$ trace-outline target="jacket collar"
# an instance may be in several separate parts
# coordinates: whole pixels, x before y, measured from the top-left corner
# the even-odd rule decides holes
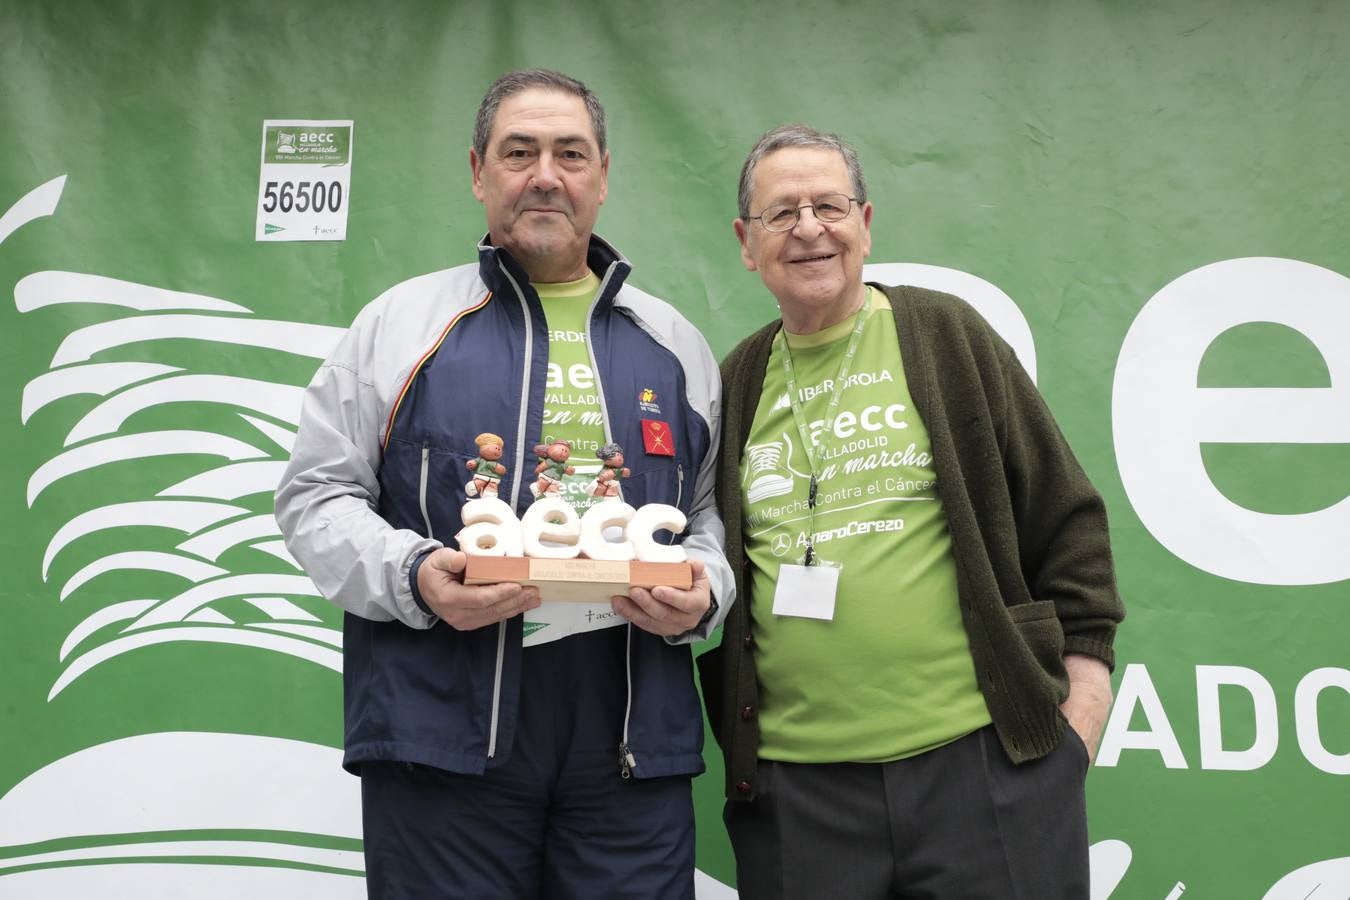
[[[510,282],[503,274],[503,269],[528,294],[534,294],[528,287],[529,278],[525,271],[506,249],[492,244],[490,234],[485,234],[477,244],[480,278],[495,293],[510,289]],[[602,281],[603,292],[600,302],[611,302],[632,270],[631,264],[610,242],[592,233],[587,254],[587,265]]]

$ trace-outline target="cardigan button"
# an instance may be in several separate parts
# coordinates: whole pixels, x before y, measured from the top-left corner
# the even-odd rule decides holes
[[[752,784],[747,780],[740,780],[735,786],[736,791],[741,794],[749,794],[752,789]]]
[[[755,707],[752,705],[748,705],[743,707],[740,714],[742,719],[748,721],[754,718],[756,713]]]
[[[754,644],[754,637],[752,633],[747,633],[744,637],[742,642],[745,649],[751,649]]]

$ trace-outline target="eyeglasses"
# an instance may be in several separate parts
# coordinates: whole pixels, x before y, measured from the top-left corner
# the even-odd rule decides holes
[[[766,231],[776,233],[788,231],[795,227],[800,219],[800,210],[809,208],[813,210],[813,214],[820,222],[833,223],[843,220],[850,213],[852,204],[860,201],[855,198],[840,194],[828,194],[818,198],[812,203],[797,207],[786,205],[774,206],[764,209],[760,215],[748,217],[752,220],[759,220]]]

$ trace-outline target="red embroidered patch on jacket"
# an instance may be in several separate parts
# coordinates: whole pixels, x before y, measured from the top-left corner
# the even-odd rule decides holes
[[[645,451],[649,455],[674,456],[675,452],[673,435],[667,422],[650,419],[642,419],[641,423]]]

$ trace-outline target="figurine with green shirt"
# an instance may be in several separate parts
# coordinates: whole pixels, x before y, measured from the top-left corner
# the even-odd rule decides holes
[[[709,718],[726,759],[726,822],[736,856],[738,890],[742,899],[894,896],[1082,898],[1089,892],[1084,778],[1109,708],[1112,641],[1124,612],[1115,581],[1104,505],[1010,347],[974,309],[957,297],[917,287],[864,284],[873,212],[856,152],[837,137],[799,124],[772,129],[757,142],[743,165],[734,227],[742,260],[775,298],[782,316],[739,344],[722,363],[724,428],[717,494],[739,601],[726,619],[721,645],[698,659]]]
[[[536,498],[560,492],[565,477],[575,473],[575,468],[568,464],[571,451],[571,442],[564,440],[547,439],[546,441],[535,445],[533,451],[539,461],[534,469],[537,479],[530,489]]]
[[[623,448],[614,443],[609,443],[597,450],[595,455],[602,461],[602,467],[589,488],[592,497],[608,499],[621,497],[620,481],[631,476],[630,469],[624,465]]]
[[[474,438],[479,450],[479,457],[466,463],[467,468],[473,473],[472,480],[465,485],[466,496],[477,497],[494,498],[498,496],[498,487],[502,477],[506,472],[506,467],[499,462],[503,452],[503,438],[487,431]]]

